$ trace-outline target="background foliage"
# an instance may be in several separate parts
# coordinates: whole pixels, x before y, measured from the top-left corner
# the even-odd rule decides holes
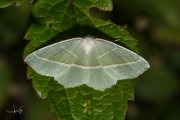
[[[150,63],[151,67],[152,68],[136,79],[133,80],[135,87],[135,101],[130,101],[128,111],[125,119],[130,120],[179,120],[180,116],[180,80],[179,72],[180,68],[180,35],[179,37],[180,29],[180,17],[178,13],[180,4],[178,0],[166,0],[162,1],[148,0],[144,1],[138,0],[135,1],[131,0],[113,0],[114,10],[110,12],[101,11],[95,8],[89,10],[92,16],[106,20],[110,19],[114,23],[121,26],[127,26],[124,24],[128,24],[127,30],[139,41],[138,47],[142,56]],[[27,42],[23,38],[28,28],[27,23],[32,7],[29,0],[27,1],[17,8],[14,4],[6,8],[0,9],[0,83],[0,119],[33,119],[41,119],[45,120],[51,119],[51,120],[55,119],[54,114],[49,112],[48,106],[47,102],[39,99],[31,85],[31,81],[26,81],[26,69],[22,59],[23,50]],[[18,106],[24,105],[24,114],[20,115],[16,114],[9,114],[4,111],[11,110],[14,104]]]

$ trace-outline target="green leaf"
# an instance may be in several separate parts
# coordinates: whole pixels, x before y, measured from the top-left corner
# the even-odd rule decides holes
[[[137,42],[124,28],[116,25],[109,21],[104,21],[90,16],[89,11],[90,7],[96,7],[101,10],[108,11],[112,11],[112,2],[109,0],[38,0],[35,4],[32,12],[31,21],[31,25],[25,37],[26,39],[31,40],[24,50],[24,57],[25,57],[32,52],[37,49],[50,44],[63,40],[76,37],[83,37],[89,35],[100,38],[108,40],[119,40],[120,43],[137,52],[136,46]],[[50,77],[42,76],[36,73],[30,68],[28,68],[28,77],[32,79],[32,83],[34,88],[37,92],[40,97],[48,100],[51,110],[54,111],[58,119],[77,120],[77,119],[96,120],[105,119],[112,120],[123,120],[127,109],[127,100],[132,100],[134,92],[132,81],[128,80],[123,80],[119,81],[116,85],[109,88],[104,91],[98,91],[88,87],[84,85],[74,88],[64,89],[64,87],[56,82]]]
[[[91,17],[88,11],[90,7],[95,6],[99,8],[101,10],[107,10],[111,11],[112,9],[112,4],[110,0],[84,0],[86,1],[80,0],[53,0],[55,1],[49,0],[39,0],[35,5],[32,11],[33,17],[31,25],[25,37],[27,39],[32,40],[25,49],[24,56],[26,56],[41,46],[48,41],[52,41],[55,42],[66,39],[74,37],[80,37],[88,35],[91,35],[95,37],[103,38],[112,40],[116,40],[118,39],[121,43],[125,45],[134,51],[137,52],[137,50],[135,46],[138,42],[131,36],[129,34],[124,28],[116,25],[109,21],[105,21]]]
[[[13,0],[1,0],[0,3],[0,8],[2,8],[6,7],[10,5],[15,1]]]
[[[104,92],[98,91],[88,87],[85,85],[80,86],[75,88],[64,89],[63,86],[54,81],[53,78],[40,76],[38,74],[34,73],[33,74],[32,84],[39,95],[40,97],[44,98],[48,96],[48,100],[50,107],[51,111],[54,111],[58,119],[77,120],[77,119],[94,120],[104,119],[113,120],[123,120],[125,115],[125,113],[128,107],[127,102],[127,100],[133,99],[133,92],[134,94],[132,82],[133,81],[127,80],[118,81],[116,85],[111,88],[106,89]]]
[[[2,8],[6,7],[10,5],[14,2],[16,1],[16,5],[18,6],[24,2],[25,1],[27,0],[1,0],[0,3],[0,8]]]

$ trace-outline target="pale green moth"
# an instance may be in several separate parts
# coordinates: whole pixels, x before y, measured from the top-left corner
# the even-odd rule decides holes
[[[141,74],[150,67],[147,61],[143,58],[137,54],[121,46],[111,42],[102,39],[90,37],[80,38],[74,38],[53,44],[35,51],[29,55],[25,58],[25,62],[31,67],[39,74],[46,76],[54,77],[54,80],[61,84],[66,88],[75,87],[84,84],[97,90],[101,90],[102,91],[116,84],[117,80],[130,79],[135,78]]]

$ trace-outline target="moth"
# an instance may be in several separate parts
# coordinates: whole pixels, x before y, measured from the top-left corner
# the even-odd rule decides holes
[[[36,72],[39,74],[46,76],[54,77],[54,80],[61,84],[66,88],[76,87],[84,84],[97,90],[103,91],[108,88],[116,84],[118,80],[120,80],[136,78],[150,67],[149,63],[143,58],[137,54],[121,46],[103,39],[91,37],[86,37],[82,38],[78,37],[79,38],[74,38],[59,42],[45,47],[37,50],[30,54],[25,58],[25,62]]]

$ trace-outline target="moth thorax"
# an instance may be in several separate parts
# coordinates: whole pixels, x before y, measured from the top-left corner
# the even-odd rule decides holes
[[[88,37],[84,39],[83,42],[83,46],[85,50],[86,54],[88,54],[91,50],[93,48],[94,44],[95,41],[90,37]]]

